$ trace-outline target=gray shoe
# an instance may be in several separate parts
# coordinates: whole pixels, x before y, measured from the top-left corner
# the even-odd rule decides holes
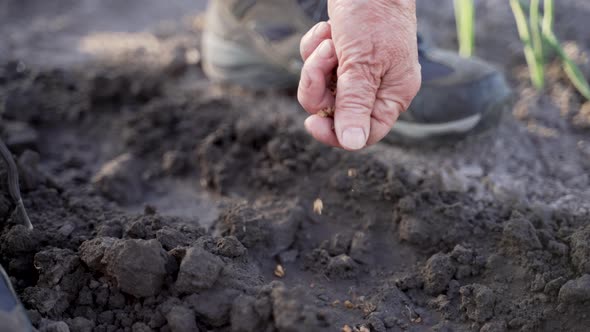
[[[327,18],[326,1],[310,0],[216,0],[209,2],[206,17],[206,23],[202,39],[202,57],[204,70],[208,77],[214,81],[235,84],[257,89],[280,88],[297,86],[302,65],[299,50],[299,44],[302,37],[315,23]]]
[[[293,87],[297,85],[302,64],[299,53],[299,43],[302,36],[317,22],[327,18],[326,0],[217,0],[209,2],[206,25],[203,35],[203,65],[206,73],[213,81],[240,85],[256,89]],[[509,100],[510,91],[502,74],[486,62],[476,59],[465,59],[455,53],[427,47],[419,38],[419,59],[422,66],[422,87],[409,109],[400,118],[386,139],[390,142],[432,140],[442,136],[463,136],[477,129],[487,128],[496,124]]]
[[[28,332],[33,330],[33,329],[24,308],[18,299],[16,294],[12,286],[9,278],[1,265],[0,268],[0,332]]]
[[[419,39],[419,61],[422,67],[422,85],[407,112],[403,113],[386,139],[393,142],[401,140],[406,141],[432,140],[437,137],[462,137],[474,131],[490,128],[497,124],[503,112],[510,104],[511,92],[502,73],[491,65],[477,58],[466,59],[453,52],[429,47]]]

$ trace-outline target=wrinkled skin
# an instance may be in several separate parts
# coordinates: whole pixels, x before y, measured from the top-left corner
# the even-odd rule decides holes
[[[401,112],[406,110],[419,89],[421,81],[416,39],[417,31],[415,0],[329,0],[328,5],[330,21],[317,23],[302,39],[300,49],[304,63],[298,93],[298,100],[310,115],[305,122],[306,128],[315,139],[326,144],[348,150],[358,150],[381,140],[391,129]],[[337,93],[335,97],[327,86],[337,66]],[[322,117],[316,113],[329,107],[335,107],[334,118]]]

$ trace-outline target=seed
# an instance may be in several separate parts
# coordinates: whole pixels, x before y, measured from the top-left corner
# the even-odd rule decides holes
[[[359,174],[358,173],[357,169],[353,168],[349,168],[348,171],[348,177],[354,178],[355,177]]]
[[[323,205],[323,201],[319,198],[318,198],[314,201],[313,205],[313,209],[314,213],[319,214],[317,215],[322,215]]]
[[[351,301],[347,300],[344,302],[344,306],[348,309],[352,309],[354,308],[354,304]]]
[[[353,332],[352,328],[350,326],[346,325],[344,325],[341,330],[341,332]]]
[[[285,275],[285,269],[281,266],[283,265],[278,264],[277,265],[274,271],[274,275],[279,278],[283,278]]]
[[[332,75],[329,82],[327,83],[327,87],[330,91],[333,96],[337,96],[337,74],[336,69],[332,74]],[[333,117],[335,112],[335,106],[330,106],[332,107],[328,107],[321,110],[316,114],[320,116],[321,117]]]
[[[335,107],[331,106],[333,107],[327,107],[321,110],[316,114],[322,118],[333,117],[335,112]]]
[[[370,332],[370,329],[368,327],[364,326],[362,326],[359,330],[359,332]]]

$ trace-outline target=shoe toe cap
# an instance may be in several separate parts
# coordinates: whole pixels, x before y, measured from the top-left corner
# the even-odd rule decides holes
[[[452,77],[433,80],[424,80],[421,89],[410,107],[411,117],[416,121],[435,123],[458,120],[480,113],[484,113],[488,111],[494,106],[500,103],[505,103],[511,95],[511,91],[503,74],[492,66],[480,60],[463,59],[464,66],[455,65]]]

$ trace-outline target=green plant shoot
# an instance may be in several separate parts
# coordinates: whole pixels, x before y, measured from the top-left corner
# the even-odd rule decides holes
[[[528,21],[522,6],[518,0],[510,0],[510,4],[516,23],[519,35],[520,38],[523,44],[524,55],[528,65],[532,83],[538,89],[542,89],[544,85],[544,67],[537,57],[537,52],[534,48]],[[537,9],[535,9],[532,2],[530,12],[538,11],[538,0],[537,3]]]
[[[454,0],[455,16],[460,55],[466,57],[470,57],[474,54],[475,46],[475,6],[473,0]]]
[[[540,0],[531,0],[530,4],[529,13],[530,25],[532,41],[532,45],[536,60],[537,64],[538,73],[535,74],[539,76],[539,80],[542,87],[544,84],[544,77],[545,55],[544,51],[542,35],[541,30],[540,7]]]

